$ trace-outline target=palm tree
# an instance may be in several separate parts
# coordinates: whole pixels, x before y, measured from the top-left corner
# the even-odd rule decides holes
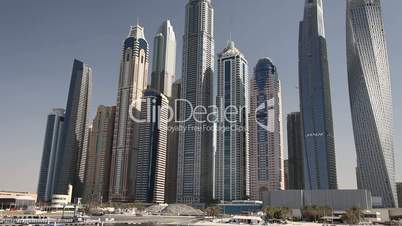
[[[360,222],[361,216],[361,210],[359,208],[355,207],[348,209],[343,217],[342,216],[343,221],[344,221],[349,224],[358,224]]]

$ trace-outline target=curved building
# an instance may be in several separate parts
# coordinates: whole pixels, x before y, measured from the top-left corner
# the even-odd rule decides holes
[[[370,190],[373,196],[381,197],[382,201],[383,207],[397,207],[397,200],[395,178],[395,165],[393,145],[393,115],[390,76],[387,51],[381,5],[379,0],[347,0],[347,16],[346,20],[347,34],[347,52],[348,78],[350,101],[355,143],[357,158],[357,166],[356,170],[358,186],[359,189],[366,189]]]
[[[331,101],[327,49],[324,26],[323,5],[322,0],[305,0],[304,17],[299,26],[299,81],[300,103],[304,144],[304,177],[305,189],[337,189],[337,182],[335,150]]]
[[[250,192],[251,200],[262,200],[264,192],[276,190],[282,190],[285,188],[284,177],[284,155],[282,109],[281,84],[277,73],[277,69],[270,59],[264,58],[258,61],[254,71],[254,76],[250,81],[250,98],[249,141]]]
[[[147,85],[148,73],[148,55],[149,47],[144,35],[144,28],[138,25],[130,28],[129,36],[125,40],[123,45],[122,58],[120,66],[120,72],[118,84],[118,89],[113,142],[111,169],[109,195],[109,200],[114,201],[133,201],[135,196],[136,159],[138,150],[138,138],[137,131],[138,127],[130,117],[130,113],[138,119],[140,115],[141,107],[141,103],[140,99]]]

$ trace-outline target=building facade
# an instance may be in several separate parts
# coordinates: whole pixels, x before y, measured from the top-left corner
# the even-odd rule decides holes
[[[189,0],[186,6],[185,31],[183,38],[182,97],[191,103],[194,108],[198,106],[204,106],[209,110],[208,106],[212,104],[212,78],[214,66],[214,54],[213,9],[211,0]],[[196,118],[192,117],[181,125],[185,128],[180,132],[179,139],[178,165],[177,180],[177,202],[203,206],[211,200],[212,196],[213,182],[212,171],[212,137],[211,128],[211,123],[205,122],[199,122],[206,120],[206,114]],[[187,104],[182,106],[181,111],[181,118],[187,117],[191,114],[193,109]]]
[[[287,125],[288,147],[288,168],[289,172],[288,177],[288,185],[287,189],[296,190],[300,190],[304,189],[304,158],[303,145],[302,124],[300,112],[294,112],[287,115]]]
[[[282,110],[281,84],[277,73],[277,69],[270,59],[264,58],[259,60],[254,70],[254,75],[250,82],[250,103],[249,136],[250,143],[249,146],[250,194],[252,200],[261,200],[263,191],[282,190],[285,188],[284,179],[284,164]]]
[[[285,190],[288,190],[289,188],[289,160],[287,159],[285,160],[284,161],[284,176]]]
[[[214,169],[215,186],[214,199],[227,201],[236,200],[244,200],[249,194],[248,161],[248,101],[248,63],[244,56],[235,46],[233,41],[229,41],[227,47],[218,55],[217,88],[217,94],[216,103],[219,109],[219,113],[216,132],[216,147]],[[232,111],[234,114],[227,113]]]
[[[357,166],[356,171],[358,188],[370,190],[373,196],[381,197],[384,207],[397,207],[397,199],[395,179],[395,166],[393,140],[393,113],[391,87],[390,74],[381,5],[379,0],[347,0],[347,16],[346,20],[347,32],[347,53],[348,75],[349,92],[354,136],[357,158]]]
[[[144,91],[143,100],[140,117],[143,121],[139,123],[139,137],[138,141],[139,145],[138,153],[136,188],[136,202],[149,203],[164,203],[165,193],[166,163],[168,140],[168,136],[169,102],[166,96],[155,90],[148,89]]]
[[[43,150],[37,191],[37,203],[46,203],[50,202],[53,193],[55,181],[56,171],[56,164],[57,156],[60,152],[59,153],[60,148],[61,138],[65,114],[65,109],[53,109],[53,111],[48,115],[47,120]]]
[[[287,207],[291,209],[302,209],[307,206],[326,206],[335,210],[346,210],[355,207],[365,210],[373,208],[372,197],[370,191],[366,190],[325,190],[322,189],[318,190],[295,190],[277,191],[265,192],[262,199],[264,204],[263,206],[267,206],[280,208],[283,207]]]
[[[181,98],[181,78],[173,83],[172,88],[172,95],[169,102],[171,108],[174,109],[174,116],[173,120],[169,121],[168,145],[167,154],[166,179],[165,184],[165,203],[176,203],[177,181],[177,166],[178,150],[179,134],[178,127],[179,123],[174,118],[180,119],[180,101],[177,100]]]
[[[90,100],[92,88],[92,69],[86,64],[78,60],[74,60],[72,73],[65,116],[65,120],[63,126],[60,154],[58,156],[57,163],[55,193],[60,194],[66,194],[70,183],[73,187],[73,198],[82,197],[86,163],[87,147],[88,149],[89,112]]]
[[[102,105],[98,107],[96,116],[92,124],[92,129],[90,133],[89,145],[87,159],[87,165],[85,178],[84,201],[88,203],[98,203],[107,202],[108,198],[110,174],[110,166],[113,140],[113,133],[116,107],[108,107]]]
[[[133,201],[135,197],[136,165],[137,160],[138,144],[135,140],[138,140],[138,128],[136,124],[131,118],[131,116],[139,118],[141,107],[141,99],[143,92],[147,86],[148,74],[148,55],[149,47],[144,35],[144,28],[138,25],[130,28],[129,36],[124,41],[122,53],[122,59],[120,65],[120,72],[118,84],[118,89],[113,142],[111,169],[109,195],[109,199],[113,201]]]
[[[169,98],[172,94],[172,85],[175,80],[176,66],[176,40],[174,30],[169,20],[165,20],[159,29],[154,39],[154,45],[153,64],[151,78],[151,88],[159,91]]]
[[[400,183],[396,183],[397,190],[398,206],[398,207],[402,207],[402,182],[398,182]]]
[[[299,26],[299,81],[300,103],[304,144],[304,175],[305,189],[337,189],[337,181],[335,151],[332,112],[328,63],[327,48],[325,35],[323,9],[323,4],[322,0],[305,0],[304,17]]]

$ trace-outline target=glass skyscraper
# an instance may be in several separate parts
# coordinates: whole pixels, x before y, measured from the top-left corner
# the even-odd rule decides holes
[[[210,110],[208,107],[212,102],[212,78],[214,66],[214,54],[213,9],[211,0],[189,0],[186,6],[185,33],[183,37],[183,56],[182,79],[182,98],[190,102],[194,108],[197,106],[203,106]],[[202,123],[198,121],[206,120],[206,114],[201,117],[197,117],[197,122],[193,117],[182,124],[185,131],[181,131],[179,137],[178,167],[177,180],[177,202],[203,206],[211,200],[213,187],[212,164],[212,141],[211,124],[206,122]],[[188,117],[192,112],[192,108],[183,103],[180,114],[183,119]]]
[[[139,123],[139,137],[138,142],[139,144],[136,169],[137,174],[136,181],[136,202],[149,203],[164,203],[165,195],[165,184],[168,137],[169,102],[167,97],[163,94],[156,90],[146,89],[142,98],[143,102],[141,108],[140,119],[145,121]]]
[[[57,164],[57,171],[55,191],[56,194],[66,194],[70,183],[73,187],[73,198],[82,197],[86,163],[86,158],[88,145],[89,127],[89,110],[92,85],[92,71],[89,66],[78,60],[74,60],[72,73],[65,116],[65,120],[63,126],[60,155],[58,155]]]
[[[235,200],[243,200],[249,195],[248,190],[248,130],[248,79],[248,63],[244,56],[235,46],[233,41],[230,41],[225,49],[218,56],[217,95],[216,102],[220,113],[218,117],[216,136],[215,171],[215,199],[228,201]],[[225,112],[233,112],[234,114],[225,114]]]
[[[118,87],[116,111],[113,141],[111,170],[110,183],[109,199],[113,201],[132,201],[135,199],[136,169],[138,146],[138,125],[130,118],[130,114],[138,119],[141,109],[141,103],[140,99],[147,86],[148,74],[148,55],[149,47],[144,34],[144,28],[138,25],[130,28],[129,36],[124,40],[120,66],[120,73],[118,83]]]
[[[397,207],[397,200],[395,178],[395,165],[393,141],[393,114],[390,73],[385,35],[380,0],[347,0],[347,16],[346,20],[347,34],[347,52],[348,78],[350,101],[355,143],[357,158],[357,166],[356,170],[358,189],[369,189],[373,196],[382,197],[383,207]]]
[[[152,66],[151,83],[151,88],[159,91],[169,98],[172,94],[172,85],[175,80],[176,54],[176,40],[174,30],[169,20],[164,21],[154,39],[154,50]]]
[[[54,188],[56,172],[56,164],[57,156],[60,152],[60,147],[62,131],[64,122],[65,109],[53,109],[53,111],[48,115],[42,156],[40,171],[37,193],[37,202],[42,203],[50,202],[52,197]]]
[[[269,58],[264,58],[259,60],[254,70],[254,75],[250,81],[250,103],[249,136],[249,163],[250,185],[250,195],[252,200],[262,200],[264,192],[276,190],[283,190],[285,185],[284,180],[284,148],[283,139],[282,106],[281,86],[276,67]]]
[[[328,63],[327,50],[325,35],[323,11],[323,4],[322,0],[305,0],[304,17],[299,26],[299,81],[300,103],[302,122],[304,145],[304,175],[305,189],[337,189],[337,181],[335,151],[333,126]]]

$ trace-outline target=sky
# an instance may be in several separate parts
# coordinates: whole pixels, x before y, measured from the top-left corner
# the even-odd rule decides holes
[[[123,40],[127,37],[130,25],[135,25],[138,17],[139,24],[145,28],[145,34],[150,46],[152,55],[153,37],[164,19],[170,19],[175,30],[177,41],[177,77],[181,77],[182,37],[184,30],[184,17],[186,0],[88,0],[84,1],[74,0],[65,1],[43,0],[0,0],[0,180],[0,190],[36,191],[46,123],[47,114],[54,108],[65,108],[73,60],[75,58],[82,60],[93,68],[93,89],[91,105],[91,121],[94,116],[98,105],[115,105],[116,99],[119,64]],[[298,83],[298,25],[303,15],[304,0],[212,0],[215,11],[215,53],[223,51],[230,36],[249,61],[250,75],[259,58],[270,57],[277,66],[282,85],[284,121],[287,113],[299,110]],[[324,0],[325,8],[325,23],[329,57],[332,103],[334,122],[337,168],[339,189],[356,188],[355,166],[356,160],[348,92],[345,41],[345,10],[346,2],[342,0]],[[402,31],[400,23],[402,22],[402,0],[382,0],[393,91],[394,125],[397,180],[402,182],[402,118],[397,116],[402,115],[402,92],[399,88],[402,83]],[[286,130],[284,139],[286,144]]]

